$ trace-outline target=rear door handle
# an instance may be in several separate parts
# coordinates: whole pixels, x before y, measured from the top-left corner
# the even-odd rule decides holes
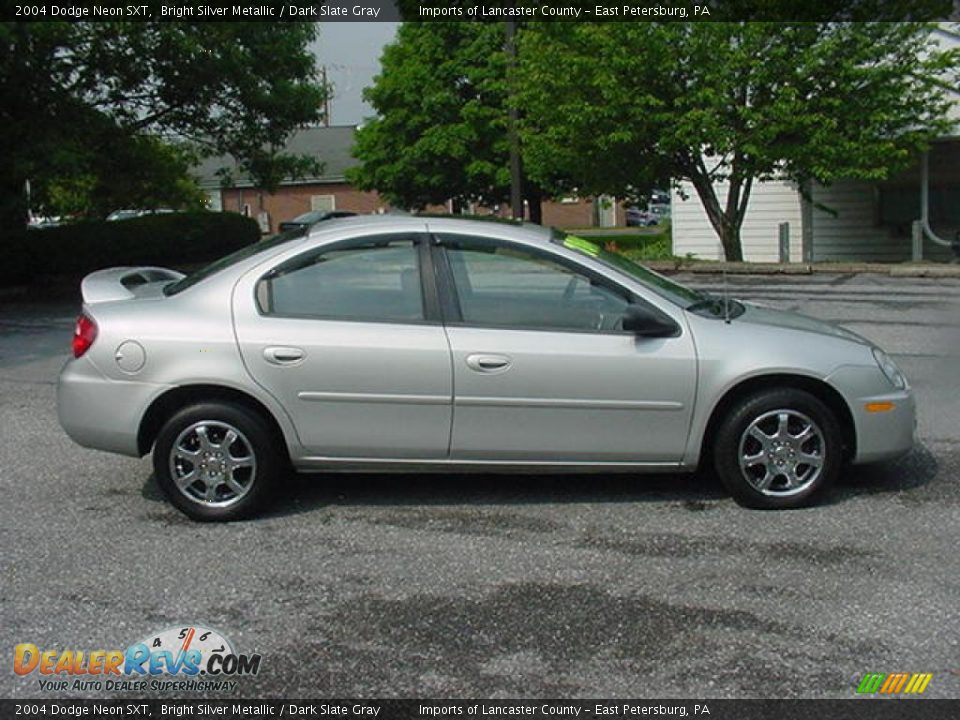
[[[508,369],[511,364],[511,359],[505,355],[485,354],[472,354],[466,357],[466,365],[475,371],[485,373],[493,373],[502,372]]]
[[[291,365],[296,364],[303,360],[306,354],[301,348],[282,346],[273,346],[263,349],[263,355],[267,362],[277,365]]]

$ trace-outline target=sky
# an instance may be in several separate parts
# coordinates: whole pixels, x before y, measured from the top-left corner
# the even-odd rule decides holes
[[[331,103],[331,125],[358,124],[366,117],[372,115],[373,111],[362,99],[361,94],[364,87],[371,84],[373,76],[379,72],[379,60],[383,46],[393,40],[399,23],[389,22],[320,22],[319,38],[312,47],[319,63],[327,68],[328,81],[333,83],[334,91]]]

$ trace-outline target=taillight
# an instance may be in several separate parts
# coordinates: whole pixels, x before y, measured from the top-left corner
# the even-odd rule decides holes
[[[76,322],[74,334],[72,341],[72,348],[75,358],[79,358],[86,353],[96,339],[97,333],[97,325],[92,319],[81,313]]]

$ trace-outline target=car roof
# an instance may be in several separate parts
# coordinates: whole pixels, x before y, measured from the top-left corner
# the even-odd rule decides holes
[[[551,228],[525,222],[521,223],[497,218],[476,218],[447,216],[382,214],[380,215],[359,215],[342,218],[333,218],[311,228],[307,236],[312,240],[335,231],[339,232],[348,228],[355,228],[359,230],[375,230],[379,228],[394,230],[422,231],[425,227],[432,232],[445,232],[459,234],[469,234],[507,239],[530,243],[548,243],[551,238]]]
[[[361,215],[325,220],[308,228],[279,234],[267,239],[251,254],[202,278],[185,288],[194,291],[206,288],[208,292],[223,292],[225,285],[235,282],[236,278],[261,264],[302,249],[319,247],[351,238],[355,232],[357,236],[372,235],[378,232],[447,233],[495,238],[530,245],[545,245],[550,243],[551,229],[528,223],[494,222],[478,219],[391,214],[377,215]],[[559,245],[556,250],[563,251]]]

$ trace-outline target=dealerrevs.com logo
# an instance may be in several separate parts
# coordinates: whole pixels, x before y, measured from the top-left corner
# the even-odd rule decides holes
[[[238,684],[234,677],[255,675],[260,671],[261,655],[237,653],[229,640],[217,631],[197,625],[168,628],[146,637],[122,650],[117,649],[107,650],[41,649],[33,643],[21,643],[14,647],[14,672],[21,676],[37,675],[40,691],[123,691],[168,690],[173,691],[218,690],[232,691]]]

